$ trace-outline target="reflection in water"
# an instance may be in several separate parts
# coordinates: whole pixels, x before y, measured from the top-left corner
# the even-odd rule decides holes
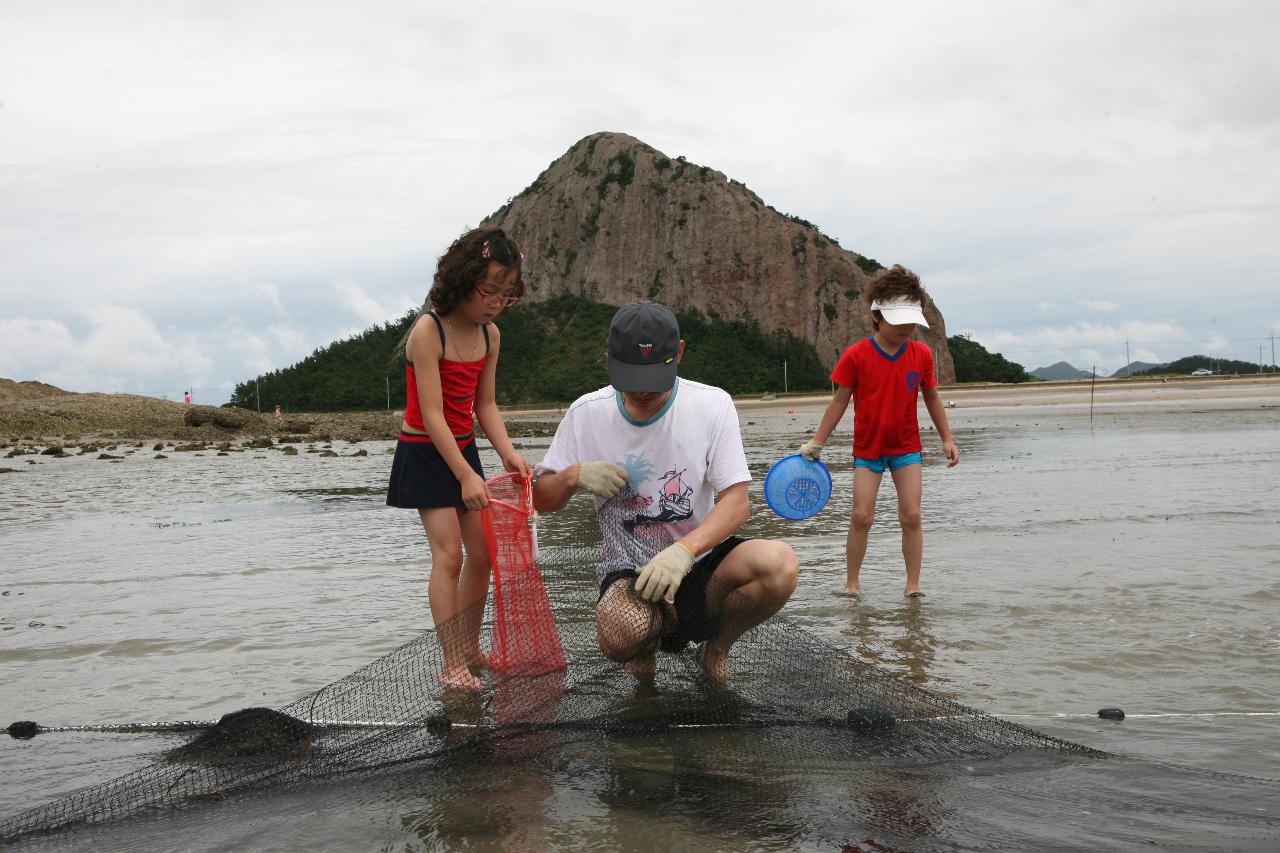
[[[427,780],[427,785],[440,785],[425,791],[413,810],[401,816],[401,826],[431,849],[547,850],[550,846],[547,834],[547,817],[554,791],[552,781],[535,761],[513,764],[492,763],[488,765],[486,775]]]
[[[806,573],[785,614],[849,652],[917,686],[947,689],[968,704],[1010,713],[1047,714],[1138,702],[1148,712],[1227,707],[1246,712],[1274,711],[1280,533],[1273,509],[1280,445],[1274,396],[1206,414],[1178,403],[1100,410],[1090,431],[1086,408],[958,409],[949,414],[966,461],[952,472],[926,454],[925,488],[927,603],[831,607],[831,589],[841,578],[852,480],[846,455],[830,454],[836,486],[829,509],[807,522],[783,522],[764,509],[758,491],[768,465],[803,440],[815,420],[744,412],[743,426],[756,510],[745,533],[788,540],[805,555]],[[75,696],[76,722],[216,716],[235,707],[287,700],[345,675],[426,625],[421,534],[383,507],[388,443],[368,457],[252,456],[47,462],[4,477],[0,537],[5,563],[0,630],[5,642],[10,719],[68,721],[68,696]],[[889,850],[894,840],[875,827],[896,826],[898,849],[983,846],[1063,812],[1063,773],[1078,774],[1078,791],[1114,795],[1121,763],[1049,769],[1008,759],[958,770],[898,767],[859,787],[839,784],[849,775],[823,766],[826,733],[776,729],[766,735],[771,763],[757,791],[702,775],[694,750],[759,764],[763,742],[748,732],[648,738],[610,736],[607,761],[595,743],[562,733],[548,752],[530,738],[484,766],[448,762],[428,779],[418,767],[352,805],[343,799],[360,786],[347,778],[328,792],[335,807],[308,811],[316,797],[244,798],[187,834],[175,820],[199,819],[197,811],[145,826],[106,827],[124,850],[191,843],[214,847],[252,825],[254,847],[370,849],[370,826],[393,833],[387,847],[661,847],[649,836],[705,848],[765,848],[801,823],[809,847]],[[1046,720],[1056,734],[1106,748],[1254,774],[1275,775],[1277,738],[1269,717],[1131,720],[1119,725]],[[149,742],[67,735],[6,748],[0,817],[84,783],[112,778],[138,762]],[[580,619],[591,619],[593,572],[590,566],[553,566],[545,580],[553,600],[582,599]],[[884,536],[873,535],[871,550],[895,582],[901,572],[896,519],[883,505]],[[1176,815],[1143,831],[1176,846],[1215,837]],[[493,718],[501,709],[470,707],[466,696],[450,708],[459,721]],[[460,757],[476,748],[460,725],[448,744]],[[1166,795],[1146,774],[1132,795]],[[547,524],[542,545],[553,549],[564,528]],[[585,524],[592,516],[586,508],[558,520]],[[1049,836],[1044,847],[1085,846]],[[272,820],[245,820],[257,808]]]
[[[897,607],[883,609],[865,605],[850,607],[850,626],[840,631],[844,635],[857,641],[852,653],[870,663],[902,676],[913,684],[924,687],[930,680],[928,669],[933,662],[939,642],[930,631],[926,608],[918,599],[912,599]],[[934,676],[933,681],[946,683],[947,679]]]

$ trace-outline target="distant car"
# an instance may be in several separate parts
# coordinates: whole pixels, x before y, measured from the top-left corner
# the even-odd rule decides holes
[[[1206,368],[1200,368],[1193,371],[1190,375],[1195,376],[1206,376],[1213,375],[1213,371]]]

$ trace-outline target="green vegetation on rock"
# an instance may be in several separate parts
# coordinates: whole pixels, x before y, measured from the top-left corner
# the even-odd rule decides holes
[[[1001,354],[988,352],[982,345],[966,337],[957,335],[948,338],[948,344],[955,368],[957,382],[997,382],[1018,383],[1028,381],[1038,381],[1019,364],[1008,361]]]
[[[564,294],[544,302],[523,304],[498,321],[502,332],[502,349],[496,386],[500,404],[564,403],[606,384],[605,351],[608,325],[617,307]],[[399,410],[405,403],[404,363],[393,351],[417,315],[415,310],[398,319],[322,348],[294,365],[237,384],[230,402],[243,408],[270,411],[279,403],[285,411],[344,411],[384,409],[388,406]],[[783,363],[786,359],[786,388],[794,392],[829,389],[828,372],[811,345],[786,332],[764,333],[755,322],[721,320],[695,311],[677,314],[688,346],[679,375],[717,386],[737,395],[784,391]]]
[[[1187,375],[1198,369],[1206,369],[1218,374],[1235,374],[1250,375],[1259,373],[1259,363],[1228,359],[1219,359],[1204,355],[1192,355],[1177,360],[1170,363],[1133,374],[1137,376]],[[1274,372],[1275,366],[1263,366],[1269,372]]]

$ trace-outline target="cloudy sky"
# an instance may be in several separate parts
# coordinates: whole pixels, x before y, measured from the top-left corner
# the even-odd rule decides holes
[[[73,390],[120,390],[222,403],[236,382],[295,361],[327,343],[403,313],[424,298],[436,257],[454,236],[500,206],[583,135],[618,130],[741,180],[776,208],[811,220],[849,249],[920,272],[954,333],[964,333],[1031,369],[1060,360],[1109,372],[1130,360],[1162,361],[1193,353],[1271,362],[1271,335],[1280,333],[1280,8],[1273,2],[954,2],[666,3],[193,2],[0,2],[0,377],[46,381]]]

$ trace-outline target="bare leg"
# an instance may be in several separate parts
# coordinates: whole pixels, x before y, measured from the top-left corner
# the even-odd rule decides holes
[[[491,561],[483,524],[483,518],[479,512],[458,513],[465,553],[457,588],[459,611],[469,613],[471,618],[465,627],[464,648],[467,663],[471,665],[486,666],[487,661],[479,646],[480,623],[483,617],[484,603],[487,599],[491,576]]]
[[[860,468],[854,470],[854,500],[846,546],[847,576],[844,592],[848,594],[856,594],[860,592],[859,574],[866,552],[870,529],[874,521],[878,490],[883,476],[866,468]]]
[[[620,578],[611,584],[596,606],[596,622],[599,647],[607,659],[623,663],[628,671],[640,678],[651,677],[656,670],[655,652],[663,621],[653,605],[640,599],[634,592],[634,579]]]
[[[474,622],[478,628],[479,618],[460,617],[459,581],[463,560],[462,532],[458,511],[450,507],[419,510],[432,555],[432,566],[428,586],[428,596],[430,608],[443,655],[442,680],[447,684],[478,689],[482,685],[467,669],[466,652],[469,627],[463,622]]]
[[[909,596],[919,591],[923,549],[923,536],[921,506],[922,492],[922,465],[912,464],[891,472],[898,498],[898,513],[902,531],[902,548],[906,569],[906,584],[903,594]]]
[[[707,614],[720,619],[719,631],[704,646],[701,661],[709,676],[718,683],[725,683],[729,677],[728,655],[730,648],[742,634],[778,611],[794,592],[798,578],[798,559],[790,547],[783,542],[767,540],[750,540],[734,548],[720,563],[707,587]]]

